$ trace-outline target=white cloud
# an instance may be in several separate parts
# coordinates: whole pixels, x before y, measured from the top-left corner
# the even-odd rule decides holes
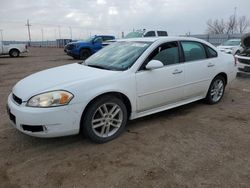
[[[28,18],[30,19],[32,40],[41,40],[41,28],[44,29],[45,40],[49,40],[54,39],[58,32],[58,26],[61,25],[61,32],[63,37],[69,37],[69,26],[71,26],[74,38],[84,37],[90,34],[119,34],[123,31],[127,33],[133,29],[163,29],[168,31],[172,35],[184,34],[188,32],[195,34],[204,33],[206,29],[206,23],[208,19],[223,18],[229,17],[233,13],[235,5],[237,8],[237,15],[246,15],[250,20],[250,0],[244,0],[231,1],[225,0],[198,0],[188,0],[184,1],[180,0],[73,0],[38,0],[34,1],[26,0],[0,0],[0,29],[4,29],[4,38],[10,40],[27,40],[27,27],[24,26]]]
[[[103,5],[107,3],[106,2],[105,0],[97,0],[97,4]]]
[[[118,11],[116,7],[109,7],[109,12],[108,10],[109,15],[117,15],[118,13]]]

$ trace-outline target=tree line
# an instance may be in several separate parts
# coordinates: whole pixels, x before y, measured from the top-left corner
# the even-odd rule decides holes
[[[237,16],[235,13],[234,15],[232,15],[227,19],[226,20],[222,19],[214,19],[216,20],[209,19],[207,22],[207,28],[206,32],[209,34],[229,34],[242,33],[240,34],[247,32],[248,29],[250,25],[250,21],[246,16],[242,16],[238,17]]]

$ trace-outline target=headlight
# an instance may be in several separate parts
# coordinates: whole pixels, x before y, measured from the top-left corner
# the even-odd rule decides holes
[[[52,107],[65,105],[69,103],[73,97],[74,96],[70,93],[66,91],[51,91],[53,92],[48,92],[37,95],[30,98],[27,103],[27,106],[34,107],[42,107],[40,108],[47,107]]]

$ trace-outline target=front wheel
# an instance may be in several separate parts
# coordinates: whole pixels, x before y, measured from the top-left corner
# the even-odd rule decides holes
[[[20,53],[18,50],[14,49],[10,51],[9,54],[11,57],[19,57]]]
[[[220,76],[216,76],[213,80],[210,86],[207,94],[206,99],[205,99],[208,104],[215,104],[219,102],[222,98],[224,94],[225,88],[225,81],[224,77]]]
[[[89,50],[87,49],[81,49],[80,52],[80,58],[81,60],[85,60],[89,57],[90,57],[91,54]]]
[[[85,115],[84,113],[84,117],[82,122],[83,132],[88,138],[94,142],[99,143],[104,143],[109,141],[112,140],[120,135],[123,131],[125,127],[127,120],[127,111],[126,107],[123,102],[123,101],[118,98],[110,96],[104,96],[97,99],[97,100],[92,103],[90,107],[89,106]]]

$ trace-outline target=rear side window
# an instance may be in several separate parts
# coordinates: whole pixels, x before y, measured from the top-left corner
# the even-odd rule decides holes
[[[168,33],[165,31],[157,31],[158,36],[168,36]]]
[[[146,37],[152,37],[156,36],[155,33],[155,31],[149,31],[143,36]]]
[[[218,56],[216,51],[208,46],[206,46],[207,50],[208,58],[213,58]]]
[[[201,43],[197,42],[188,41],[185,41],[181,42],[183,48],[185,60],[186,62],[189,61],[194,61],[204,59],[208,58],[206,56],[206,52],[204,47]]]
[[[112,40],[115,38],[111,36],[104,36],[102,37],[103,41]]]

